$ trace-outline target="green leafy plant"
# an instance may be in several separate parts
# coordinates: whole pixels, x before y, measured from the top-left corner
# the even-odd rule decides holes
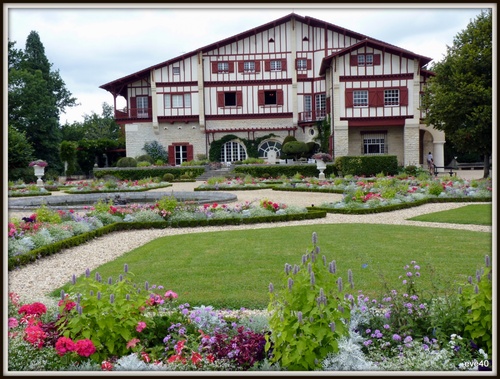
[[[103,281],[100,275],[96,273],[94,278],[90,278],[90,269],[86,271],[84,278],[77,282],[74,275],[72,281],[73,285],[67,295],[61,292],[60,311],[61,318],[56,323],[62,335],[74,340],[82,338],[91,339],[97,350],[90,357],[98,363],[111,356],[121,356],[127,354],[127,344],[139,331],[138,327],[145,318],[144,314],[150,295],[147,281],[144,286],[139,286],[131,281],[132,273],[128,272],[128,266],[125,264],[125,274],[114,280],[110,277],[107,281]]]
[[[463,287],[461,297],[462,303],[467,311],[464,316],[465,323],[464,336],[470,338],[479,348],[483,348],[490,357],[492,353],[492,333],[493,329],[492,324],[493,317],[492,310],[492,276],[493,274],[489,256],[485,256],[486,266],[486,270],[478,270],[476,273],[476,284],[473,283],[472,277],[468,277],[468,283]]]
[[[157,203],[157,205],[161,215],[165,218],[166,218],[172,214],[176,208],[178,204],[178,203],[177,199],[173,196],[165,196],[160,199]]]
[[[39,208],[37,208],[35,212],[36,216],[36,220],[39,222],[56,223],[61,223],[62,221],[60,214],[56,211],[48,208],[46,204],[42,204]]]
[[[342,279],[336,272],[336,261],[327,264],[325,256],[319,257],[319,247],[317,243],[317,235],[314,231],[312,237],[313,247],[311,251],[303,256],[301,265],[292,266],[285,263],[285,269],[282,279],[284,283],[280,288],[275,290],[274,286],[270,283],[270,302],[267,309],[271,312],[269,326],[272,333],[266,336],[266,352],[271,352],[271,362],[279,362],[282,367],[291,370],[314,370],[320,367],[320,361],[330,353],[338,351],[338,340],[349,332],[346,323],[349,318],[349,306],[341,294],[343,290]],[[348,272],[349,281],[353,286],[352,273]]]

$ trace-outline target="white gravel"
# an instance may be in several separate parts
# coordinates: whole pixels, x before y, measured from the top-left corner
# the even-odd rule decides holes
[[[48,293],[68,282],[73,274],[80,275],[88,268],[92,270],[107,262],[111,261],[123,254],[148,242],[160,237],[180,234],[235,230],[270,228],[298,225],[333,224],[346,223],[370,223],[421,226],[467,230],[492,233],[492,226],[464,225],[408,221],[407,219],[418,215],[461,207],[471,203],[443,203],[439,204],[427,204],[422,206],[391,212],[367,215],[353,215],[327,214],[327,218],[310,220],[265,224],[213,227],[184,228],[180,229],[175,228],[117,232],[97,238],[83,245],[67,249],[59,253],[20,268],[9,272],[4,268],[8,281],[8,291],[17,293],[26,301],[39,301],[49,304],[54,301],[47,297]],[[314,205],[318,206],[325,201],[337,201],[343,196],[336,194],[312,193],[267,190],[237,191],[230,191],[237,195],[238,202],[266,199],[291,205],[308,206]],[[189,191],[202,183],[174,183],[172,191]],[[19,215],[10,212],[9,216]]]

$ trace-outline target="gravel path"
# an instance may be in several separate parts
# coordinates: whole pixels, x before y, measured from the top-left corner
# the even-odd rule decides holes
[[[50,291],[63,285],[71,279],[72,274],[81,275],[87,268],[94,269],[105,263],[113,260],[127,252],[157,238],[166,236],[193,233],[234,230],[272,228],[299,225],[358,223],[365,223],[420,226],[467,230],[492,233],[492,226],[465,225],[408,221],[407,219],[418,215],[461,207],[471,203],[444,203],[440,204],[427,204],[422,206],[391,212],[367,215],[355,215],[327,214],[327,218],[310,220],[265,224],[213,227],[184,228],[180,229],[174,228],[158,230],[124,231],[114,233],[97,238],[83,245],[71,248],[23,267],[7,273],[8,279],[8,291],[18,293],[26,301],[38,301],[49,303],[54,301],[46,296]],[[322,203],[338,201],[342,196],[338,194],[312,193],[265,190],[230,191],[237,195],[237,202],[266,199],[291,205],[308,206],[314,205],[318,206]],[[171,190],[178,191],[190,191],[202,183],[175,183]],[[19,215],[13,212],[8,216]]]

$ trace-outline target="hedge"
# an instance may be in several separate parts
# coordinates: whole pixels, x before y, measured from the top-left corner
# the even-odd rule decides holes
[[[291,164],[267,164],[263,165],[247,165],[235,166],[232,173],[247,174],[253,177],[262,177],[267,173],[270,177],[274,177],[276,178],[281,176],[292,177],[298,173],[299,174],[305,177],[316,177],[319,175],[319,171],[316,166],[316,164],[299,164],[295,165]],[[333,175],[337,176],[337,171],[333,163],[327,163],[327,167],[324,171],[325,176]]]
[[[99,179],[105,176],[113,176],[121,180],[135,180],[146,179],[152,177],[158,177],[163,178],[163,175],[168,173],[173,174],[175,179],[180,179],[181,176],[187,173],[191,173],[191,175],[195,177],[199,176],[205,172],[205,168],[203,167],[192,166],[184,167],[170,167],[166,166],[164,167],[147,167],[129,168],[131,167],[123,168],[94,168],[94,177]]]

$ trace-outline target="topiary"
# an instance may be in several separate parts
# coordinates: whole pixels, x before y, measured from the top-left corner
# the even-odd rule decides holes
[[[153,158],[148,154],[143,154],[145,155],[141,155],[135,158],[137,162],[147,162],[151,164],[155,163],[154,162]]]
[[[117,167],[137,167],[137,160],[132,157],[123,157],[118,160],[116,164]]]
[[[170,182],[172,182],[174,179],[175,178],[173,174],[169,173],[167,173],[163,175],[163,181]]]

